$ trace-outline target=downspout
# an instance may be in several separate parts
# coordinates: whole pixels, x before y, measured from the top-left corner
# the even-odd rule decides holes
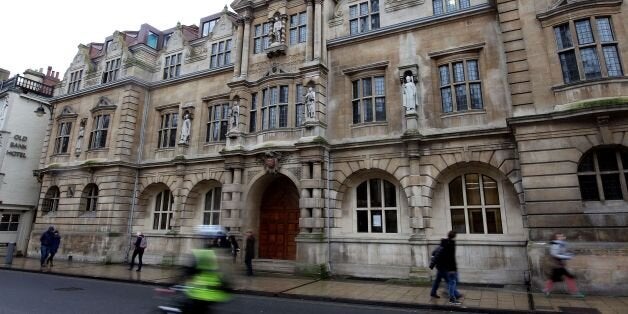
[[[331,275],[332,272],[331,259],[331,215],[330,196],[331,192],[330,187],[330,180],[331,182],[330,176],[331,168],[330,155],[329,146],[325,150],[326,174],[326,191],[327,189],[326,198],[326,202],[327,224],[327,244],[328,248],[327,253],[327,261],[328,271]]]
[[[140,166],[142,159],[143,153],[143,149],[145,137],[145,128],[147,120],[148,115],[148,111],[151,95],[147,89],[146,93],[143,112],[142,123],[140,131],[140,142],[138,148],[136,167],[131,208],[128,225],[128,236],[129,240],[125,256],[125,263],[128,263],[129,259],[129,254],[131,249],[132,243],[132,231],[134,216],[137,200],[137,195],[138,191]]]

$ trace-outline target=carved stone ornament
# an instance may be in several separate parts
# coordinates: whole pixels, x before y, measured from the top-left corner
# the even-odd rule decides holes
[[[261,162],[263,166],[265,171],[270,174],[277,174],[281,166],[281,162],[285,157],[282,153],[271,151],[265,153],[258,158],[260,162]]]

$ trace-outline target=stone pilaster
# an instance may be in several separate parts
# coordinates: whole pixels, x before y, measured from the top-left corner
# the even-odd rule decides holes
[[[241,77],[246,77],[248,73],[248,66],[250,43],[251,27],[252,19],[249,17],[244,17],[244,29],[242,45],[243,45],[242,52],[240,71]]]
[[[313,58],[313,52],[314,48],[313,45],[314,33],[314,29],[313,24],[314,26],[313,4],[311,0],[306,0],[306,5],[307,5],[306,9],[307,19],[307,34],[306,61],[311,61]]]
[[[135,161],[130,157],[134,155],[136,147],[135,138],[140,127],[138,122],[140,113],[140,108],[143,101],[144,94],[142,90],[136,86],[130,85],[125,88],[122,102],[120,106],[120,115],[117,133],[117,137],[114,143],[115,147],[114,154],[118,159],[125,159],[128,161]]]
[[[315,27],[314,36],[314,52],[313,56],[314,60],[321,60],[322,46],[323,42],[322,31],[322,16],[323,0],[315,0],[315,19],[314,23]]]
[[[243,54],[242,54],[244,34],[245,22],[243,19],[238,19],[237,24],[236,47],[233,60],[234,60],[234,77],[240,77],[241,71],[241,67]]]

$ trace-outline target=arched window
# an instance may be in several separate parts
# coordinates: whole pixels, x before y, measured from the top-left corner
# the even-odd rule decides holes
[[[501,234],[503,233],[500,203],[497,182],[493,179],[485,175],[474,173],[470,173],[454,178],[449,184],[449,197],[450,213],[452,229],[458,233],[465,234]]]
[[[57,186],[53,186],[48,189],[48,190],[45,195],[42,205],[42,211],[46,213],[51,212],[55,212],[58,210],[58,206],[60,195],[60,191],[58,187]]]
[[[592,150],[585,154],[578,165],[578,177],[582,201],[628,200],[627,182],[628,178],[628,153],[626,149],[618,147],[606,147]]]
[[[82,205],[83,203],[82,209],[86,212],[95,212],[97,207],[99,190],[97,185],[92,183],[93,184],[88,184],[83,191],[82,198]]]
[[[155,230],[167,230],[171,229],[170,222],[172,218],[173,214],[173,207],[174,199],[170,190],[167,189],[157,194],[155,201],[154,213],[153,228]]]
[[[383,179],[370,179],[360,184],[356,190],[356,210],[357,232],[362,233],[398,233],[398,219],[399,211],[397,199],[397,193],[395,185]]]
[[[209,190],[205,195],[205,201],[203,213],[203,225],[219,225],[220,223],[221,194],[221,187],[217,187]]]

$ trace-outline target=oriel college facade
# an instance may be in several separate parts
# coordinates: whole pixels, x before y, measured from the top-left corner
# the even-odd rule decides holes
[[[152,243],[144,258],[153,264],[176,264],[202,240],[194,232],[196,225],[221,225],[238,238],[251,229],[257,238],[255,268],[291,272],[314,272],[323,268],[337,275],[385,278],[429,278],[429,255],[449,230],[456,230],[458,266],[463,283],[523,284],[529,277],[537,286],[542,280],[542,258],[553,232],[564,232],[577,256],[570,264],[585,291],[628,292],[628,52],[628,5],[622,0],[339,0],[236,0],[228,10],[201,18],[198,26],[180,25],[162,31],[144,23],[137,31],[116,32],[102,41],[80,46],[53,99],[53,114],[40,164],[41,196],[28,250],[36,255],[39,235],[49,225],[55,225],[65,238],[59,255],[88,261],[121,262],[126,258],[132,232],[143,231]]]

